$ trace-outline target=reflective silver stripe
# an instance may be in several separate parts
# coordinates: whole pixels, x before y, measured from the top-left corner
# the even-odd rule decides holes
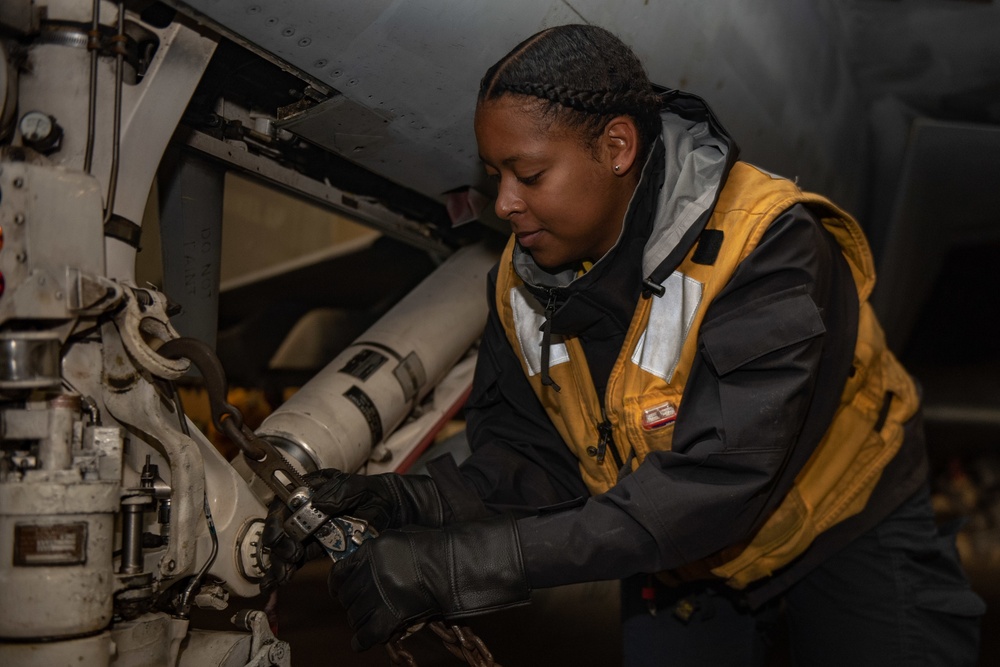
[[[645,371],[669,382],[675,370],[684,344],[702,299],[703,285],[694,279],[675,271],[663,284],[666,293],[661,297],[654,297],[647,326],[636,346],[631,361]]]
[[[510,290],[510,300],[517,337],[530,377],[541,372],[541,352],[542,334],[541,327],[544,321],[544,309],[524,287],[517,287]],[[551,345],[549,367],[570,361],[567,348],[563,342]],[[562,336],[552,335],[552,341],[562,341]]]

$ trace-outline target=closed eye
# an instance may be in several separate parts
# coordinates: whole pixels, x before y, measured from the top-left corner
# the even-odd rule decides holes
[[[526,185],[532,185],[536,184],[543,172],[539,172],[530,176],[518,177],[518,181]]]

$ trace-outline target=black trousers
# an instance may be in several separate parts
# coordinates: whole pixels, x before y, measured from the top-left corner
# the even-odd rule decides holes
[[[667,587],[653,577],[637,576],[622,582],[623,646],[625,667],[704,667],[791,665],[798,667],[938,667],[973,667],[978,661],[980,618],[986,609],[983,600],[971,590],[955,550],[954,527],[939,529],[934,522],[928,491],[925,487],[869,532],[856,539],[776,599],[753,611],[744,604],[738,592],[716,583]],[[651,587],[656,599],[643,594],[643,589]]]

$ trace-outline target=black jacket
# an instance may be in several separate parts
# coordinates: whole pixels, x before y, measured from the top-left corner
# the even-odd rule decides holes
[[[510,347],[495,309],[496,270],[491,272],[488,293],[490,311],[466,414],[472,454],[457,471],[441,461],[431,470],[452,506],[516,512],[528,580],[534,588],[666,570],[699,560],[748,537],[779,502],[829,426],[850,370],[856,337],[858,304],[855,286],[837,243],[805,207],[798,204],[779,216],[712,305],[700,330],[728,320],[727,329],[749,337],[767,337],[767,323],[732,325],[733,311],[788,289],[804,289],[818,307],[827,333],[777,351],[746,372],[719,378],[704,359],[697,358],[685,391],[685,410],[675,426],[672,451],[651,454],[638,470],[606,493],[592,498],[581,480],[576,459],[559,437],[522,373],[520,362]],[[551,331],[579,337],[600,396],[618,355],[636,304],[645,288],[641,260],[662,179],[663,150],[659,143],[650,158],[618,243],[588,274],[560,291]],[[914,492],[926,475],[918,429],[914,428],[905,452],[887,468],[866,510],[823,534],[799,560],[747,591],[752,604],[759,604],[787,587],[830,553],[871,526]],[[767,439],[769,455],[732,455],[736,444]],[[675,255],[684,256],[697,239],[698,228],[687,234]],[[780,405],[780,414],[759,410],[763,385],[769,406]],[[691,113],[692,97],[684,97],[685,113]],[[647,527],[660,525],[655,535]]]

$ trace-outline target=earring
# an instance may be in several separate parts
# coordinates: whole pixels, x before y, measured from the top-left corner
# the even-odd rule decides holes
[[[616,165],[615,164],[614,169],[616,172],[620,170],[620,165]]]

